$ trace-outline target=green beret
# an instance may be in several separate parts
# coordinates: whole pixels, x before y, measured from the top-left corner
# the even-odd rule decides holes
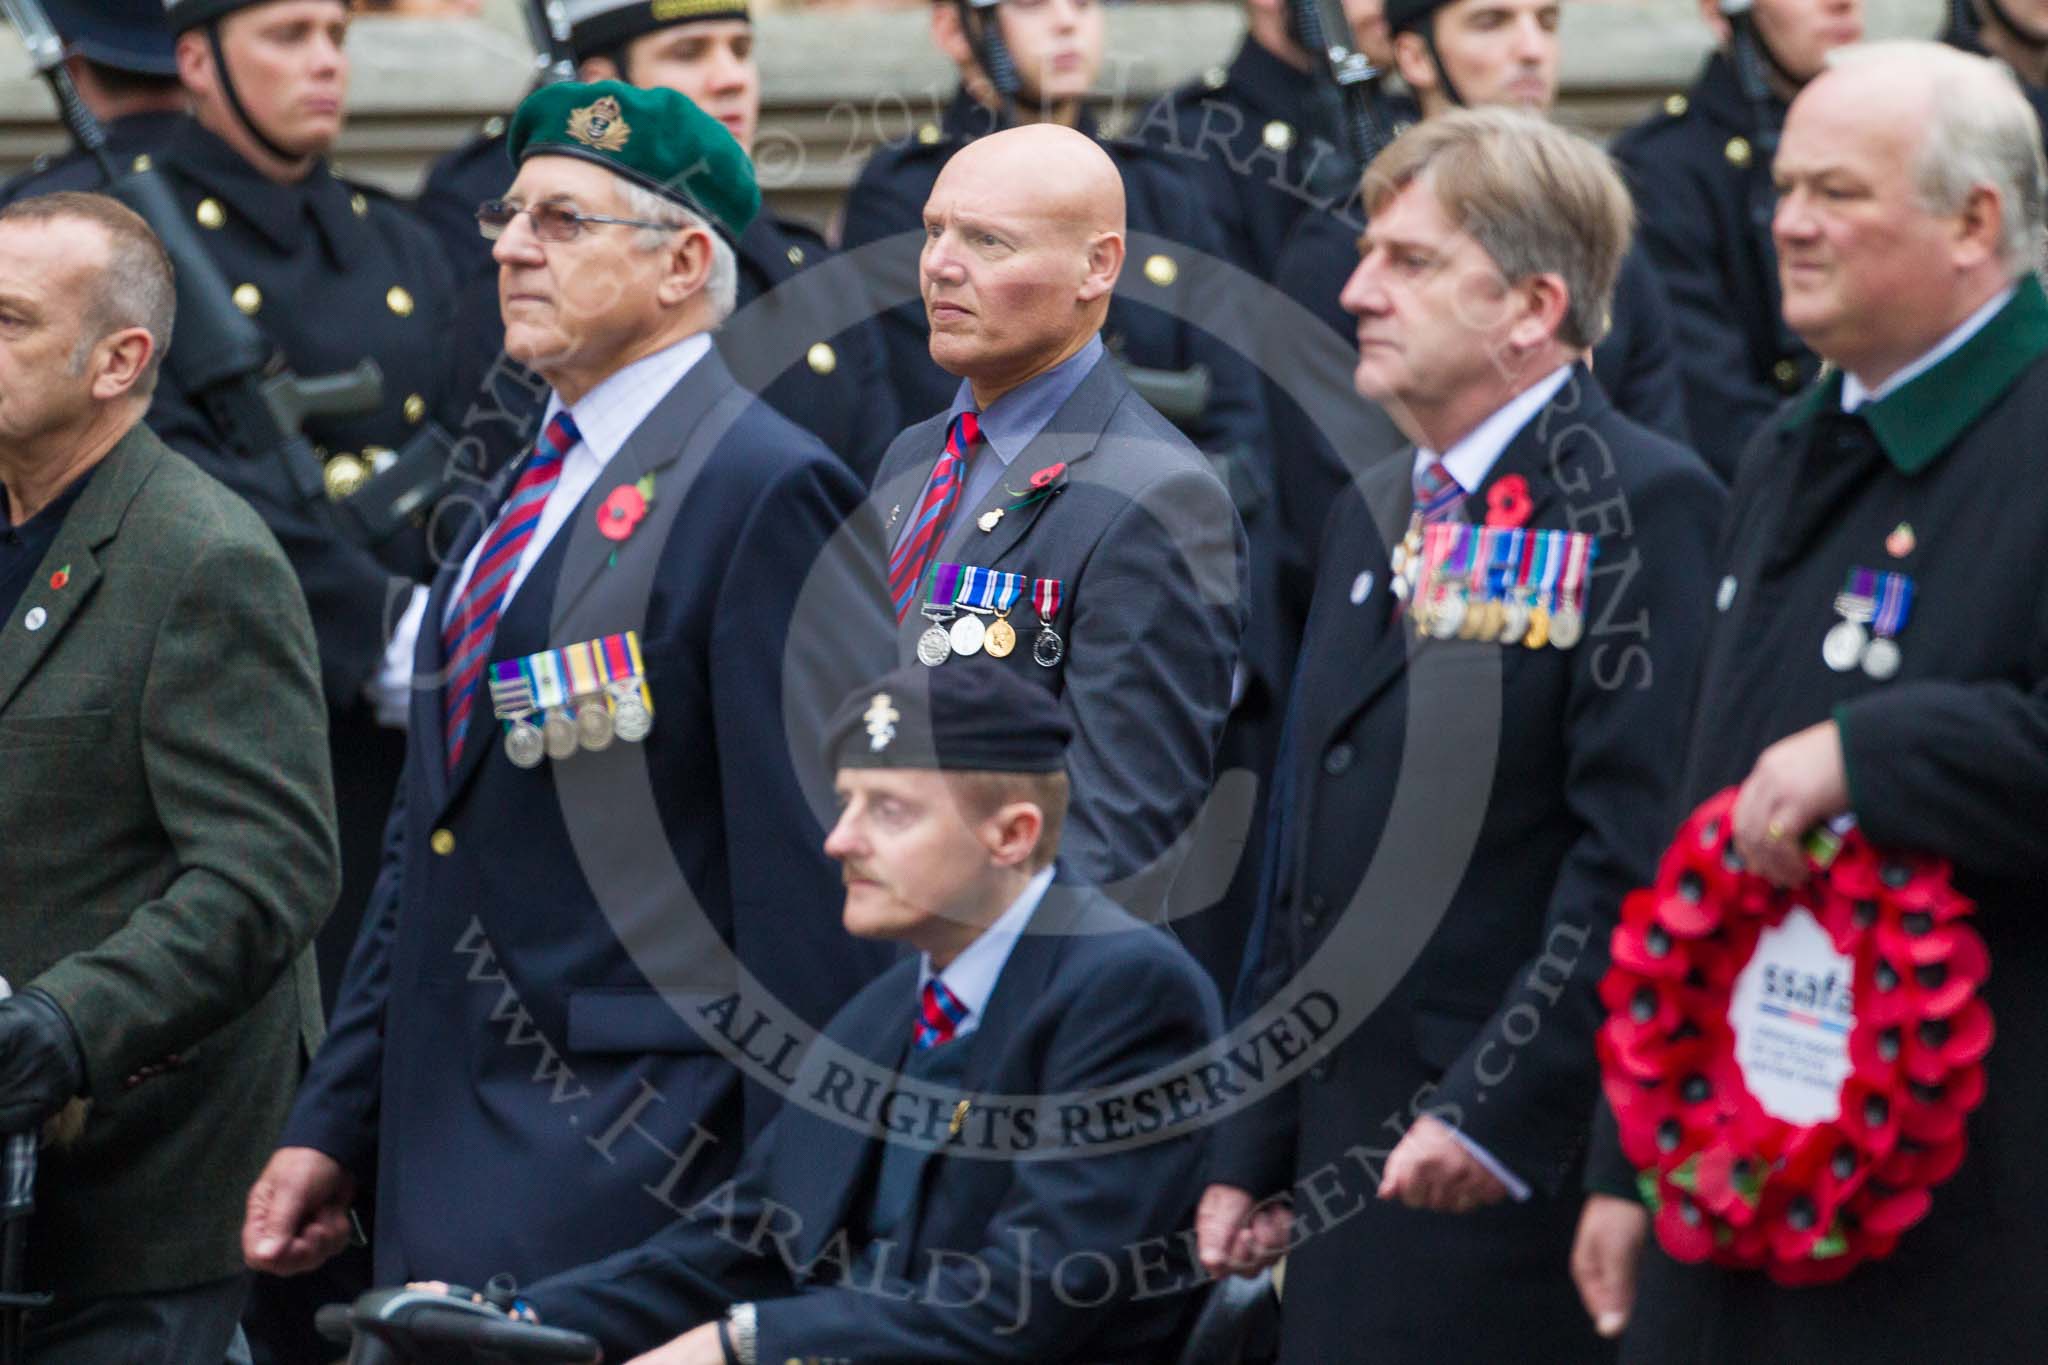
[[[664,87],[644,89],[613,80],[590,83],[566,82],[537,88],[519,106],[508,134],[508,150],[515,166],[538,154],[574,156],[605,167],[697,213],[737,241],[760,211],[761,197],[750,160],[725,127],[681,93]]]

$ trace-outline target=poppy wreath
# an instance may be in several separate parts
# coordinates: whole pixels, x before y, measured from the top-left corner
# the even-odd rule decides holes
[[[1612,940],[1612,964],[1599,989],[1609,1015],[1596,1036],[1605,1091],[1660,1243],[1675,1260],[1763,1270],[1782,1285],[1837,1281],[1864,1260],[1884,1257],[1931,1206],[1931,1188],[1952,1176],[1965,1155],[1965,1117],[1982,1101],[1993,1023],[1979,991],[1989,966],[1982,939],[1965,921],[1975,904],[1954,889],[1946,861],[1877,850],[1854,828],[1808,839],[1814,878],[1796,891],[1777,888],[1745,868],[1731,841],[1735,788],[1712,797],[1690,816],[1661,860],[1655,885],[1628,895]],[[1796,907],[1806,907],[1853,969],[1854,1016],[1837,1118],[1798,1126],[1763,1109],[1744,1079],[1728,1014],[1733,992],[1761,937]]]

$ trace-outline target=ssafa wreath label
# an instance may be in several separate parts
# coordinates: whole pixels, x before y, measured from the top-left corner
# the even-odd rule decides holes
[[[1981,1101],[1993,1020],[1978,992],[1990,965],[1982,941],[1965,921],[1976,907],[1953,887],[1945,861],[1876,850],[1854,826],[1808,840],[1814,876],[1800,888],[1781,890],[1747,870],[1732,845],[1733,788],[1712,797],[1688,819],[1661,861],[1655,885],[1626,898],[1600,993],[1609,1014],[1597,1037],[1604,1087],[1661,1246],[1677,1260],[1764,1271],[1788,1286],[1837,1280],[1864,1260],[1884,1257],[1932,1205],[1931,1188],[1952,1176],[1965,1155],[1965,1118]]]

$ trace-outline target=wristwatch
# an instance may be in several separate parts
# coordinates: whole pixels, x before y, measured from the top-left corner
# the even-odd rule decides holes
[[[726,1323],[729,1330],[733,1353],[739,1365],[757,1365],[757,1330],[756,1307],[753,1303],[742,1303],[733,1306],[728,1312]]]

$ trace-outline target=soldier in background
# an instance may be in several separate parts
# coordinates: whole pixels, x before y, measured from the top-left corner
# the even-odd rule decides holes
[[[108,154],[117,168],[125,171],[158,149],[184,118],[187,98],[178,78],[174,43],[161,0],[46,0],[45,9],[66,47],[65,66],[84,103],[105,127]],[[67,153],[40,155],[28,170],[0,187],[0,205],[31,195],[101,187],[97,160],[75,149]]]
[[[739,379],[779,412],[809,430],[867,480],[900,423],[883,368],[883,343],[872,320],[834,331],[809,316],[826,312],[835,301],[814,290],[783,289],[831,256],[824,239],[808,226],[763,212],[738,241],[739,299],[735,320],[718,335],[721,352]],[[746,0],[714,0],[673,10],[644,0],[573,0],[568,9],[579,80],[618,79],[645,87],[664,86],[684,94],[720,120],[751,157],[758,129],[762,86],[753,50],[755,37]],[[502,347],[494,264],[474,222],[478,203],[500,196],[514,175],[504,144],[503,120],[493,118],[478,137],[435,164],[420,195],[419,210],[441,238],[463,282],[464,374],[486,375]],[[748,311],[762,296],[780,290],[763,309]]]
[[[1947,25],[1942,36],[1946,42],[1965,51],[1993,56],[2005,64],[2013,73],[2044,126],[2048,128],[2048,5],[2041,0],[1949,0]]]
[[[1748,438],[1782,402],[1816,376],[1819,362],[1781,318],[1776,255],[1769,229],[1775,199],[1769,166],[1788,100],[1819,71],[1827,51],[1862,37],[1862,0],[1757,0],[1747,16],[1731,24],[1715,0],[1702,0],[1702,12],[1719,45],[1688,92],[1669,97],[1660,112],[1619,136],[1612,149],[1630,181],[1640,216],[1640,239],[1669,291],[1676,319],[1688,417],[1697,448],[1727,481]]]

